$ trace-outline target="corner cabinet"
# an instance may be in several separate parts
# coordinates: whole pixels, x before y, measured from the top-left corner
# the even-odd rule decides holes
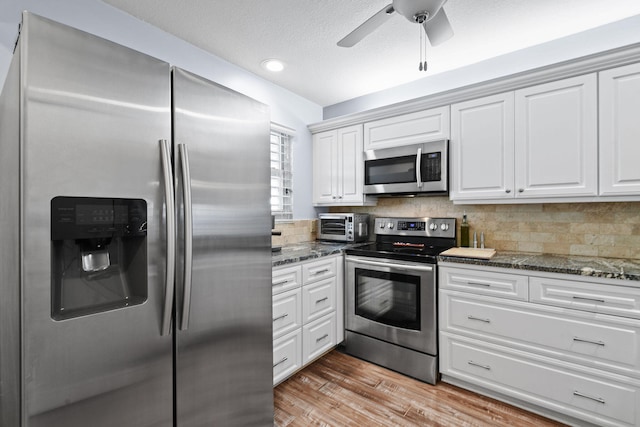
[[[640,107],[640,63],[599,72],[600,119],[600,195],[606,196],[625,195],[640,195],[640,121],[639,117]]]
[[[582,425],[586,422],[601,426],[640,426],[640,287],[617,286],[620,280],[591,278],[553,273],[530,272],[489,267],[442,263],[439,272],[439,365],[443,381],[458,385],[573,425]]]
[[[371,204],[372,200],[363,195],[363,181],[364,177],[363,164],[363,139],[362,124],[347,127],[319,133],[313,135],[313,205],[318,206],[354,206]]]
[[[452,201],[497,201],[501,200],[596,196],[598,192],[597,170],[598,165],[597,114],[597,74],[589,74],[452,105],[451,147],[453,167],[451,197]]]
[[[343,341],[344,337],[343,255],[324,257],[279,268],[274,268],[272,276],[273,304],[273,381],[275,386]]]

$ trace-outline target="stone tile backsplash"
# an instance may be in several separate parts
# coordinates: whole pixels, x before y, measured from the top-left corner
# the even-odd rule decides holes
[[[464,210],[470,225],[471,240],[474,231],[485,233],[485,246],[499,250],[508,250],[541,253],[640,259],[640,202],[529,204],[507,205],[455,205],[446,197],[418,197],[414,198],[380,198],[376,207],[341,208],[332,208],[332,211],[348,211],[367,212],[375,216],[405,216],[412,217],[429,216],[456,217],[458,231]]]
[[[276,223],[275,230],[282,232],[281,236],[272,236],[272,245],[277,246],[281,246],[316,240],[316,228],[315,230],[316,220],[295,220],[291,222],[281,223]]]

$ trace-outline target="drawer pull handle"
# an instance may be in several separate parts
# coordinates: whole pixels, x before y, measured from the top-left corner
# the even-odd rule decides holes
[[[483,322],[487,323],[491,323],[491,320],[487,318],[481,318],[470,315],[468,317],[469,320],[474,320]]]
[[[580,342],[589,343],[600,346],[605,346],[605,342],[601,341],[596,341],[582,338],[578,337],[573,337],[573,341]]]
[[[601,303],[605,303],[606,301],[603,299],[593,298],[577,296],[573,295],[575,296],[572,296],[573,299],[590,301],[595,302]]]
[[[593,400],[602,404],[605,404],[605,400],[599,397],[596,397],[585,394],[578,391],[574,391],[573,394],[575,396],[586,398],[592,400]]]
[[[327,334],[324,335],[316,339],[316,343],[317,343],[329,337],[329,335]]]
[[[287,361],[288,359],[288,357],[283,357],[282,359],[274,364],[273,367],[274,368],[283,363]]]
[[[489,365],[485,365],[477,363],[473,361],[469,360],[468,363],[470,365],[482,368],[486,370],[491,370],[491,368]]]
[[[272,286],[278,286],[283,285],[291,281],[289,279],[285,279],[285,280],[278,282],[272,284]]]
[[[491,284],[487,283],[475,282],[473,282],[470,281],[466,283],[469,285],[481,286],[486,287],[491,287]]]
[[[282,319],[286,318],[288,315],[288,313],[286,313],[284,314],[279,316],[273,319],[273,322],[275,322]]]
[[[328,297],[323,297],[325,298],[322,298],[316,301],[315,304],[319,304],[320,303],[328,300]]]
[[[312,273],[312,275],[318,275],[323,274],[331,271],[329,270],[331,269],[324,268],[326,269],[318,270]]]

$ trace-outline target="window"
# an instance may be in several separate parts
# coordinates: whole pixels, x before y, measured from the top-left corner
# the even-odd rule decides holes
[[[292,204],[292,143],[293,131],[289,129],[276,125],[272,124],[270,140],[271,178],[271,211],[277,220],[289,220],[293,219]]]

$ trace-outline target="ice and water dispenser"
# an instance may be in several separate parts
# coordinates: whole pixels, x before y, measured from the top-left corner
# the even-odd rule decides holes
[[[139,199],[71,197],[55,197],[51,202],[52,288],[52,319],[61,320],[143,303],[147,297],[147,206],[145,201]]]

